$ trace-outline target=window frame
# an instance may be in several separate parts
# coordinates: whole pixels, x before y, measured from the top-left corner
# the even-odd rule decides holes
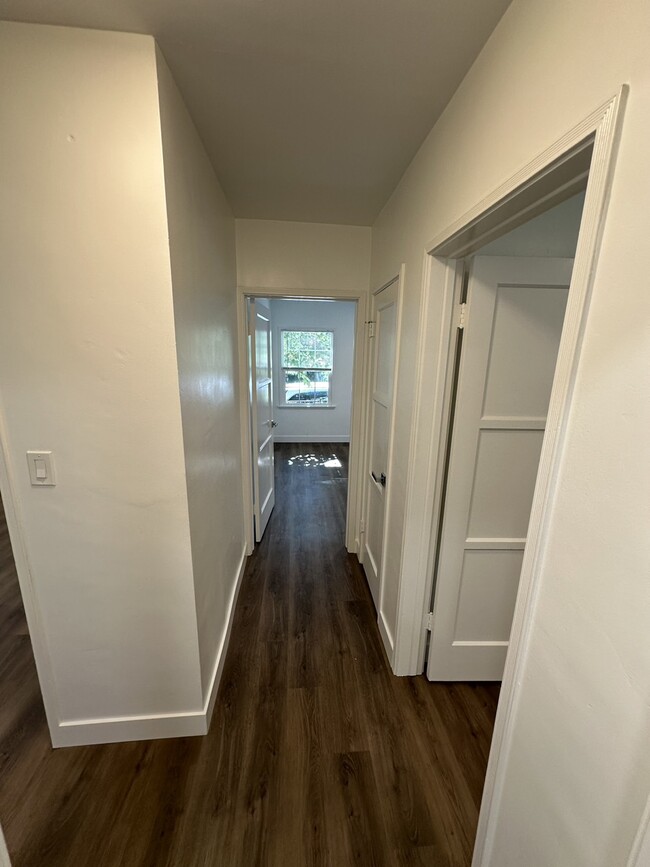
[[[333,401],[333,391],[336,345],[336,334],[333,328],[304,327],[296,326],[292,327],[278,326],[278,344],[277,407],[284,409],[309,410],[321,410],[336,409],[336,405]],[[287,367],[283,366],[283,334],[292,332],[303,333],[326,333],[331,334],[331,368]],[[314,403],[298,401],[292,403],[285,400],[286,390],[286,383],[285,372],[294,370],[313,371],[325,370],[329,370],[328,398],[327,403]]]

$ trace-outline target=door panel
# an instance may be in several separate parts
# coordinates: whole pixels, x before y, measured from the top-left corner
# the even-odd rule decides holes
[[[389,425],[390,421],[389,416],[389,407],[385,406],[377,400],[374,400],[374,426],[372,443],[371,462],[371,469],[375,469],[376,476],[380,479],[380,473],[387,468]]]
[[[459,374],[435,590],[433,623],[427,668],[431,680],[500,680],[503,672],[557,356],[573,261],[566,259],[478,257],[472,261],[468,292],[466,321]]]
[[[275,502],[274,477],[273,397],[272,378],[271,331],[270,310],[260,302],[249,300],[249,326],[251,338],[251,356],[250,360],[251,376],[251,418],[253,454],[253,482],[255,537],[256,543],[261,540]]]
[[[468,538],[485,537],[525,538],[527,529],[543,436],[543,430],[491,430],[481,429],[479,433],[473,484],[469,507]]]
[[[506,641],[510,630],[523,556],[523,550],[470,550],[464,551],[461,575],[459,601],[454,632],[454,641]]]
[[[378,590],[382,550],[383,532],[383,497],[381,491],[371,492],[368,504],[366,540],[366,552],[367,556],[364,560],[364,567],[376,606],[379,604],[376,595]]]
[[[366,485],[365,533],[360,558],[363,564],[376,608],[380,609],[380,584],[384,539],[386,490],[389,483],[388,476],[389,442],[392,414],[394,377],[396,358],[398,284],[397,280],[373,296],[371,318],[374,325],[374,335],[371,339],[370,368],[371,372],[369,417],[369,463]]]
[[[567,291],[565,287],[546,287],[540,292],[539,287],[521,286],[500,286],[497,291],[483,412],[487,416],[546,416],[566,303]]]
[[[374,386],[375,393],[385,406],[389,406],[392,394],[394,371],[396,331],[397,306],[396,292],[391,294],[390,286],[380,293],[376,300],[377,308],[375,315],[377,317],[376,324],[377,358],[376,376]],[[391,298],[383,298],[384,292],[389,292]]]

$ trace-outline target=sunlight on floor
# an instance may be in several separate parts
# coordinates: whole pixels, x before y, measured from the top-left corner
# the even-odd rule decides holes
[[[317,456],[314,454],[301,455],[293,456],[287,460],[288,466],[297,465],[305,467],[318,467],[339,468],[343,465],[334,453],[328,458],[322,456]]]

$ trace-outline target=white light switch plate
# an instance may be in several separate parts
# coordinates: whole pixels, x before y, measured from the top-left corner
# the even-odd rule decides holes
[[[56,484],[54,464],[51,451],[39,450],[41,451],[27,451],[27,458],[31,484],[34,486],[53,486]]]

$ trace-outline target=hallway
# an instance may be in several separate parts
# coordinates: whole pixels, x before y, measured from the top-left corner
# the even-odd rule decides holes
[[[497,685],[429,684],[423,677],[395,678],[390,672],[378,634],[374,609],[361,568],[343,546],[347,477],[347,444],[276,445],[276,506],[264,538],[248,562],[211,729],[208,737],[51,750],[33,667],[25,652],[25,640],[9,639],[15,608],[7,600],[18,588],[7,564],[8,546],[0,530],[2,634],[0,736],[0,816],[15,867],[115,867],[119,865],[193,867],[204,865],[235,867],[371,864],[376,865],[469,865],[498,693]]]

